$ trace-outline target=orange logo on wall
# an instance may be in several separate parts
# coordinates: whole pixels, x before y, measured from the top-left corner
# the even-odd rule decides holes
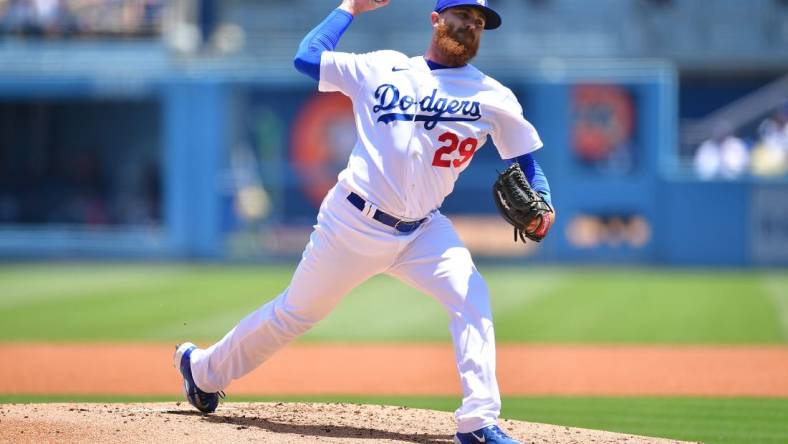
[[[345,166],[356,140],[355,121],[351,101],[344,95],[337,93],[330,94],[316,94],[304,105],[295,120],[292,130],[291,156],[294,166],[300,177],[303,190],[315,206],[319,206],[327,192],[336,182],[337,175]]]
[[[584,161],[593,162],[605,159],[618,147],[628,142],[633,133],[634,121],[634,108],[630,94],[627,90],[619,86],[601,85],[584,85],[573,88],[572,99],[574,111],[572,126],[572,145],[576,155]]]

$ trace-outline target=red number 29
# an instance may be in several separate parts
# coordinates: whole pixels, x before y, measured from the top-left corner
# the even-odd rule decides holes
[[[460,141],[457,135],[450,132],[442,133],[438,138],[439,141],[446,144],[437,149],[433,158],[432,165],[438,167],[448,167],[452,166],[458,168],[467,162],[473,157],[478,145],[478,140],[475,138],[467,138]],[[461,158],[457,159],[451,159],[450,157],[444,158],[444,155],[449,155],[458,149]]]

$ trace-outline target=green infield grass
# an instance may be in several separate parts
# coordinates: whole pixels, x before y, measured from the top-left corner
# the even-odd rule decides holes
[[[758,443],[775,444],[788,442],[788,399],[734,398],[595,398],[573,397],[512,397],[504,399],[502,417],[511,419],[645,435],[716,444]],[[390,398],[341,396],[269,398],[234,397],[230,394],[227,402],[272,401],[347,402],[355,403],[397,405],[446,411],[453,411],[459,403],[459,398],[397,397]],[[54,396],[16,396],[0,395],[0,403],[41,402],[148,402],[181,400],[173,398]]]
[[[788,273],[784,271],[679,270],[655,268],[504,267],[480,265],[491,290],[497,337],[500,342],[586,343],[777,344],[788,341]],[[27,264],[0,266],[0,341],[176,341],[184,339],[209,342],[218,339],[242,317],[277,295],[288,285],[292,267],[256,265],[230,266],[160,264],[132,265],[110,264]],[[388,277],[376,277],[356,289],[342,301],[334,312],[299,340],[306,341],[387,342],[425,342],[448,341],[447,318],[436,301]]]

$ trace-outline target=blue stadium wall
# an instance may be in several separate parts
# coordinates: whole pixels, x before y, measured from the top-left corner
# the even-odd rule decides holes
[[[7,75],[0,76],[0,101],[82,99],[92,101],[148,100],[158,104],[163,216],[156,226],[93,227],[10,224],[0,226],[0,256],[7,259],[34,258],[118,258],[223,260],[297,257],[316,214],[320,191],[341,166],[328,147],[308,145],[317,142],[303,131],[327,118],[339,103],[317,103],[313,85],[298,79],[278,82],[180,74],[135,81],[56,76],[31,78]],[[549,177],[559,220],[549,239],[523,256],[501,251],[501,258],[549,263],[599,263],[729,266],[788,265],[788,182],[742,179],[734,182],[701,182],[674,172],[677,127],[676,76],[671,66],[657,63],[606,66],[582,65],[559,73],[526,74],[508,73],[499,77],[515,91],[524,106],[526,117],[538,127],[546,147],[536,155]],[[453,217],[474,216],[496,217],[490,197],[490,185],[497,169],[504,167],[491,145],[480,150],[441,209]],[[309,156],[313,147],[322,158],[319,163]],[[347,136],[339,136],[337,143],[347,142]],[[500,256],[490,250],[481,256]],[[586,142],[589,152],[577,148]],[[347,130],[347,121],[336,124]]]

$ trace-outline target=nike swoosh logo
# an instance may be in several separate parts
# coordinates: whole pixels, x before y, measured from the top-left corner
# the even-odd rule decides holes
[[[486,438],[484,436],[480,437],[476,435],[472,432],[471,431],[471,434],[478,442],[482,443],[486,442]]]
[[[408,67],[403,67],[405,68],[399,67],[393,67],[392,70],[392,72],[395,72],[407,70],[410,68]]]

